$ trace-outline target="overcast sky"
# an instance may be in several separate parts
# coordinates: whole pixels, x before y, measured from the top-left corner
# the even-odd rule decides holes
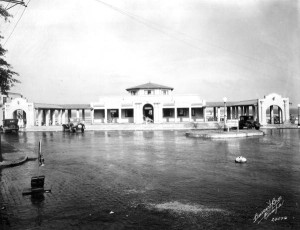
[[[230,101],[261,98],[265,95],[275,92],[285,97],[289,97],[294,106],[300,103],[300,41],[299,37],[300,5],[298,0],[125,0],[31,0],[16,28],[14,28],[24,9],[22,6],[17,6],[8,11],[14,16],[9,23],[1,22],[2,43],[8,51],[6,58],[20,76],[21,83],[12,89],[13,92],[21,92],[30,102],[59,103],[88,103],[97,101],[101,96],[118,95],[127,95],[126,88],[150,82],[173,87],[176,94],[198,94],[207,101],[221,101],[225,95]]]

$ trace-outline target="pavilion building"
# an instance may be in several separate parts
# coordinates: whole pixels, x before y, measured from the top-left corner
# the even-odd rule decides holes
[[[266,96],[262,99],[258,99],[239,101],[207,102],[198,95],[177,95],[173,93],[174,89],[172,87],[151,83],[147,83],[138,86],[127,88],[128,96],[120,97],[100,97],[98,101],[87,104],[55,104],[35,103],[29,102],[21,96],[13,98],[0,105],[3,111],[3,119],[17,118],[23,121],[25,127],[40,126],[52,126],[66,124],[70,118],[75,118],[83,120],[87,124],[126,123],[142,124],[143,123],[173,123],[196,122],[222,122],[224,119],[229,120],[238,120],[241,115],[251,115],[263,125],[278,123],[285,123],[289,121],[289,98],[273,93]]]
[[[176,122],[205,121],[205,101],[197,95],[173,95],[173,88],[171,87],[161,85],[152,83],[148,83],[126,89],[130,96],[122,97],[118,97],[100,98],[98,102],[91,103],[91,107],[93,111],[92,116],[93,123],[108,123],[112,122],[121,123],[134,123],[138,124],[146,122],[160,123],[169,122]]]

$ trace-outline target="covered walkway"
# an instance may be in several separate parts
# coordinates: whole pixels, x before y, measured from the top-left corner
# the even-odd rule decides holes
[[[255,99],[254,100],[250,100],[235,102],[208,102],[206,103],[206,107],[208,111],[211,111],[209,115],[207,116],[207,120],[205,121],[218,121],[216,122],[224,121],[224,117],[228,120],[238,120],[240,116],[245,115],[250,115],[254,116],[255,121],[258,117],[257,118],[258,110],[258,101],[259,100]]]
[[[237,120],[240,116],[245,115],[252,115],[261,125],[274,124],[286,124],[289,120],[289,98],[285,98],[278,94],[273,93],[266,96],[262,99],[257,99],[233,102],[229,101],[225,102],[206,102],[206,109],[209,113],[205,121],[216,121],[218,122],[226,120]]]
[[[35,115],[35,125],[38,126],[49,126],[60,125],[64,124],[68,122],[70,118],[74,118],[79,119],[86,122],[91,123],[91,108],[89,104],[74,104],[58,105],[52,104],[34,103]],[[88,113],[88,117],[87,118],[86,113]]]

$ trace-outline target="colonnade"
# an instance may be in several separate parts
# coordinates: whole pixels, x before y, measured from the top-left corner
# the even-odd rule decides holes
[[[74,118],[79,119],[82,121],[86,121],[86,116],[85,109],[52,109],[54,108],[48,109],[38,108],[36,109],[35,110],[35,125],[38,126],[51,126],[60,125],[68,123],[70,118]],[[72,111],[76,110],[76,117],[72,117]],[[80,114],[80,110],[81,112],[81,117]]]
[[[226,108],[226,112],[223,113],[223,120],[225,115],[227,120],[232,120],[239,119],[240,116],[245,115],[250,115],[254,116],[254,120],[258,119],[258,106],[256,105],[232,105],[224,106],[226,105],[222,106],[214,106],[213,109],[213,115],[214,121],[216,121],[220,122],[221,120],[221,112],[222,108],[224,112],[225,108]]]
[[[144,104],[140,103],[135,103],[134,107],[122,108],[118,107],[114,108],[94,108],[91,112],[91,120],[92,124],[95,123],[108,123],[112,122],[121,123],[133,123],[140,124],[145,122],[144,117],[143,110]],[[185,107],[181,106],[177,107],[164,107],[159,103],[153,103],[151,105],[153,109],[153,117],[154,123],[175,122],[175,123],[180,122],[190,122],[198,120],[205,121],[206,119],[206,107],[191,107],[193,106]],[[172,110],[172,115],[168,116],[164,116],[164,109]],[[185,110],[185,115],[180,116],[178,110]],[[111,111],[118,111],[116,116],[114,116],[112,120]],[[126,110],[132,110],[131,116],[126,116]],[[199,111],[193,115],[192,111],[197,109]]]

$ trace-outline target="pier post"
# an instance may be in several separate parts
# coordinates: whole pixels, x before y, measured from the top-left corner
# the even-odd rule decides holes
[[[1,138],[1,133],[0,136],[0,162],[4,161],[3,160],[2,153]]]

